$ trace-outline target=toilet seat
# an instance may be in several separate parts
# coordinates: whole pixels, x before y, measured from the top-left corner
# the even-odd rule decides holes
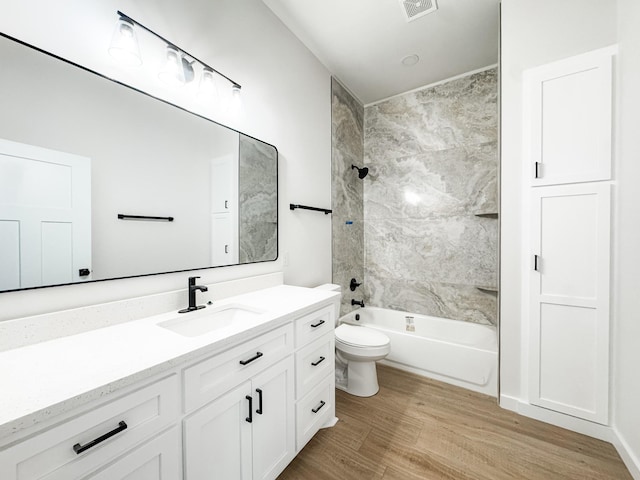
[[[346,324],[342,324],[335,329],[335,337],[337,342],[347,346],[359,348],[369,348],[384,347],[389,345],[390,341],[388,337],[382,333],[370,328],[363,326],[358,326]]]

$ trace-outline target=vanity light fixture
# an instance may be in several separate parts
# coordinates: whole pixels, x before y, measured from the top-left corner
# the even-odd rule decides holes
[[[152,30],[135,20],[120,11],[116,11],[119,16],[109,52],[113,57],[130,65],[140,65],[142,62],[138,46],[134,27],[139,27],[166,43],[164,66],[157,76],[164,82],[170,85],[183,85],[195,80],[195,73],[194,64],[199,64],[202,70],[199,88],[200,92],[207,96],[207,90],[214,93],[211,97],[216,97],[215,75],[223,78],[231,84],[231,96],[234,103],[239,103],[241,85],[169,41]],[[137,52],[137,62],[132,61],[126,62],[127,54],[122,54],[124,45],[128,46],[129,56],[135,57]]]

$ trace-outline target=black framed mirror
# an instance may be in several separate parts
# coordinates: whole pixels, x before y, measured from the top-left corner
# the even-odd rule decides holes
[[[278,151],[273,146],[7,36],[0,33],[0,59],[4,68],[0,81],[0,291],[6,291],[277,260],[278,250]]]

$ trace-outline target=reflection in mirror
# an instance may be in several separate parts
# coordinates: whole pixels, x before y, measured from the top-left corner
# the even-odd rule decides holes
[[[277,259],[277,150],[272,146],[8,39],[1,37],[0,54],[4,74],[0,78],[0,286],[1,291],[246,263],[269,261]],[[119,214],[159,218],[118,218]]]

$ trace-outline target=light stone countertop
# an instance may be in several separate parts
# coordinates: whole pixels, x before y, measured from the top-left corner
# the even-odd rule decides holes
[[[294,318],[339,300],[339,293],[325,290],[282,285],[216,301],[208,308],[183,315],[205,315],[211,309],[232,304],[237,304],[265,312],[237,325],[233,324],[196,337],[186,337],[157,326],[161,322],[178,316],[175,311],[10,350],[0,353],[0,444],[4,444],[14,434],[118,390],[208,354],[214,354],[286,323]]]

